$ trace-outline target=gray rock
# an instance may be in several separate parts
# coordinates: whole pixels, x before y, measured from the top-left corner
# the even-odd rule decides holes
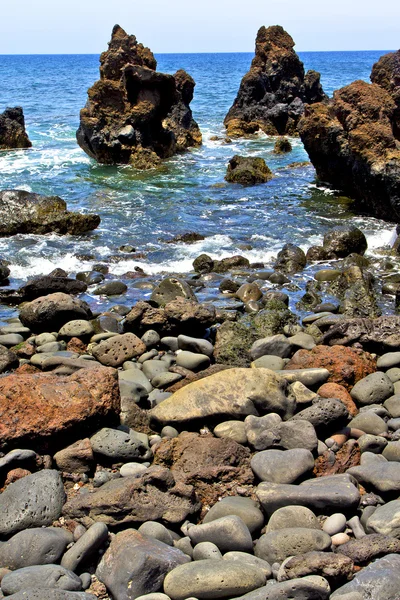
[[[381,454],[383,449],[385,448],[388,443],[384,437],[369,434],[365,434],[361,436],[357,440],[361,453],[367,452],[371,452],[377,454]]]
[[[400,491],[400,463],[387,461],[382,455],[376,455],[368,452],[361,455],[360,466],[352,467],[346,472],[355,477],[359,482],[368,487],[372,485],[379,493],[386,493]]]
[[[31,588],[8,596],[9,600],[97,600],[97,596],[83,592],[74,592],[51,588],[45,588],[41,587],[39,588]]]
[[[0,345],[7,347],[10,347],[15,346],[19,344],[24,341],[24,337],[18,334],[8,333],[10,334],[0,334]]]
[[[251,534],[261,529],[264,524],[264,516],[255,501],[250,498],[237,496],[227,496],[212,506],[203,519],[203,523],[208,523],[230,515],[235,515],[241,518],[248,528]]]
[[[400,462],[400,441],[392,441],[387,444],[384,448],[382,454],[386,460]]]
[[[134,333],[125,333],[113,337],[103,341],[93,347],[92,352],[93,356],[102,364],[106,366],[110,366],[116,368],[120,366],[125,362],[144,353],[147,350],[145,345]]]
[[[293,450],[266,450],[255,454],[251,461],[251,468],[258,478],[262,481],[267,481],[277,483],[293,483],[314,468],[314,458],[310,451],[305,449],[300,448]]]
[[[132,462],[128,462],[130,463],[125,463],[120,469],[120,473],[122,477],[140,477],[146,471],[148,467],[140,463]]]
[[[116,462],[134,459],[144,459],[148,458],[149,446],[147,437],[132,430],[128,433],[120,430],[108,428],[103,428],[90,438],[90,442],[94,453],[113,460]]]
[[[394,395],[390,397],[384,402],[384,407],[389,413],[392,418],[399,418],[400,416],[400,395]]]
[[[281,375],[289,383],[293,383],[297,381],[301,382],[307,387],[313,388],[321,385],[326,382],[330,374],[329,370],[324,368],[310,368],[308,369],[298,369],[286,370],[278,371],[277,374]]]
[[[93,451],[88,438],[80,440],[56,453],[53,457],[59,470],[69,473],[86,473],[90,472],[94,465]]]
[[[241,518],[235,515],[230,515],[199,525],[193,525],[188,531],[188,535],[194,545],[204,541],[208,541],[217,545],[221,552],[233,551],[234,550],[248,552],[252,552],[253,546],[251,535],[248,528]]]
[[[185,600],[191,597],[201,600],[223,598],[231,598],[258,588],[265,584],[265,577],[261,570],[248,564],[242,564],[237,561],[223,560],[200,560],[176,568],[167,575],[164,581],[164,592],[173,600]]]
[[[233,440],[240,444],[247,444],[247,437],[244,423],[240,421],[226,421],[221,423],[215,427],[213,433],[215,437],[222,438],[228,438]]]
[[[118,600],[126,600],[159,591],[166,574],[178,566],[190,561],[190,558],[178,549],[146,536],[133,529],[129,529],[116,534],[113,538],[109,547],[100,562],[96,572],[97,577],[106,585],[111,596]]]
[[[310,422],[316,429],[317,433],[324,432],[333,426],[338,427],[341,423],[345,423],[347,421],[349,414],[347,409],[341,401],[333,398],[323,398],[318,400],[311,406],[302,410],[292,417],[292,420],[303,420]]]
[[[299,349],[303,349],[310,350],[316,346],[314,338],[309,334],[303,332],[299,332],[293,336],[289,337],[288,340],[292,345],[295,350]]]
[[[253,361],[265,355],[270,355],[277,356],[281,358],[286,358],[290,356],[293,350],[293,346],[289,341],[287,337],[282,334],[276,334],[278,335],[269,336],[258,340],[254,342],[250,350],[250,354]]]
[[[50,342],[37,347],[36,351],[39,353],[48,353],[46,354],[61,352],[66,350],[66,343],[64,342]]]
[[[252,366],[259,368],[266,368],[274,371],[278,371],[283,369],[285,364],[285,360],[277,356],[271,355],[263,355],[252,362]]]
[[[348,474],[342,475],[327,476],[313,480],[309,480],[297,485],[269,483],[262,483],[257,486],[256,494],[265,512],[270,515],[277,509],[285,506],[300,505],[305,506],[313,510],[321,510],[329,512],[345,511],[355,509],[358,505],[360,498],[360,494],[357,488],[353,483],[354,480]]]
[[[380,369],[389,369],[393,367],[397,367],[400,363],[400,352],[390,352],[384,354],[378,358],[377,363],[377,368]]]
[[[72,542],[72,534],[63,529],[50,527],[44,528],[38,528],[26,529],[14,535],[6,542],[0,544],[0,567],[5,567],[12,570],[35,565],[53,564],[58,562],[67,545]]]
[[[272,446],[280,441],[279,427],[282,421],[281,417],[277,414],[272,412],[272,413],[259,417],[250,415],[245,418],[244,424],[247,437],[249,444],[257,450],[263,450]]]
[[[158,345],[160,342],[160,335],[154,330],[148,330],[142,335],[141,339],[145,344],[148,349]]]
[[[163,525],[154,521],[147,521],[141,525],[138,529],[140,533],[149,537],[156,539],[165,544],[172,546],[174,541],[170,531]]]
[[[322,527],[323,531],[327,533],[331,536],[344,531],[346,526],[346,516],[342,513],[335,513],[326,519]]]
[[[388,428],[387,423],[373,411],[369,410],[365,412],[361,412],[349,422],[349,427],[359,429],[364,432],[368,434],[374,435],[378,435],[387,432]]]
[[[372,533],[377,533],[394,537],[400,539],[400,500],[393,500],[385,504],[377,507],[373,514],[367,519],[366,528],[367,532]]]
[[[205,355],[211,357],[213,354],[214,347],[209,341],[199,338],[195,338],[183,335],[179,335],[177,339],[178,344],[178,348],[182,350],[186,350],[191,352]]]
[[[5,347],[0,345],[0,373],[6,372],[19,366],[19,361],[17,356],[13,352],[9,350]]]
[[[208,355],[202,354],[198,354],[183,350],[177,354],[176,362],[177,366],[180,366],[192,371],[197,371],[206,369],[210,364],[210,359]]]
[[[31,566],[19,569],[4,576],[1,582],[1,586],[2,592],[6,595],[16,594],[20,591],[38,587],[47,588],[57,588],[70,591],[80,591],[82,588],[82,583],[80,578],[72,572],[58,565],[52,564]]]
[[[153,387],[144,373],[138,368],[135,367],[128,370],[118,371],[118,377],[121,397],[137,396],[138,392],[141,389],[148,393],[152,392]]]
[[[389,377],[384,372],[379,372],[371,373],[355,384],[350,393],[353,399],[361,405],[367,405],[377,403],[381,403],[394,394],[394,389],[393,384]]]
[[[168,371],[168,366],[165,362],[158,360],[148,360],[142,363],[143,367],[143,374],[151,381],[155,377],[160,374],[164,373]]]
[[[48,343],[57,341],[57,339],[58,335],[45,332],[38,335],[34,337],[34,339],[36,346],[40,346],[45,344]]]
[[[197,302],[197,299],[190,285],[184,280],[174,277],[168,277],[163,280],[160,283],[153,291],[151,295],[150,300],[158,306],[164,306],[170,302],[175,300],[179,297],[185,298],[185,299]]]
[[[312,452],[318,447],[318,438],[314,426],[309,422],[301,419],[294,421],[293,420],[282,422],[279,427],[279,433],[280,439],[278,443],[279,446],[287,450],[302,448]]]
[[[0,534],[9,536],[24,529],[49,525],[60,516],[65,499],[65,494],[60,472],[53,470],[43,470],[25,477],[11,484],[7,488],[0,496]]]
[[[386,374],[390,379],[393,383],[394,383],[400,380],[400,368],[393,367],[387,371],[386,370]]]
[[[171,426],[164,426],[161,431],[160,434],[162,438],[166,437],[170,438],[174,438],[178,436],[179,434],[178,430],[175,428]]]
[[[223,559],[225,560],[236,561],[241,563],[248,564],[254,566],[262,571],[267,579],[270,578],[272,573],[271,566],[264,560],[254,556],[248,553],[235,551],[231,551],[224,554]]]
[[[70,321],[63,326],[59,331],[59,336],[68,338],[77,337],[79,338],[84,337],[88,337],[92,336],[95,332],[93,326],[90,322],[83,320],[73,320],[75,321]]]
[[[22,326],[22,324],[18,322],[14,323],[12,323],[8,325],[6,325],[0,328],[1,334],[17,334],[21,335],[25,338],[29,337],[30,333],[31,333],[29,328]]]
[[[76,542],[63,556],[61,562],[61,566],[74,572],[80,564],[80,563],[85,561],[100,548],[104,545],[108,538],[108,527],[103,523],[98,522],[93,524]]]
[[[278,583],[261,588],[235,599],[238,600],[285,600],[290,598],[290,600],[327,600],[330,596],[330,589],[324,583],[325,580],[321,581],[311,576],[308,577],[298,578],[283,582]]]
[[[273,513],[270,518],[267,525],[266,532],[274,531],[279,529],[305,527],[307,528],[320,530],[321,528],[319,521],[313,512],[309,509],[303,506],[297,505],[291,506],[284,506]]]
[[[284,528],[269,532],[261,536],[257,542],[254,551],[256,556],[265,560],[271,564],[277,562],[281,562],[290,556],[295,556],[313,551],[322,551],[330,549],[331,545],[331,537],[326,533],[320,530],[302,527],[293,528]]]
[[[195,546],[193,550],[193,560],[195,561],[199,560],[214,559],[222,559],[222,555],[220,551],[216,545],[210,542],[201,542]]]
[[[33,450],[23,449],[16,449],[12,450],[0,459],[0,470],[4,468],[11,469],[12,465],[16,465],[20,466],[22,462],[23,463],[34,463],[39,456]]]
[[[162,338],[161,339],[161,344],[167,347],[170,351],[175,352],[179,347],[178,342],[178,338],[176,337],[171,336],[167,336]]]
[[[151,382],[154,387],[159,389],[163,389],[168,387],[181,380],[183,376],[181,374],[169,372],[165,372],[158,375],[153,378]]]
[[[142,364],[146,361],[151,360],[154,358],[159,357],[159,354],[157,349],[153,348],[154,349],[149,350],[143,354],[138,358],[138,363]],[[132,361],[127,361],[127,363],[124,363],[123,367],[124,369],[128,368],[127,366]],[[134,363],[132,363],[137,369],[138,365]],[[143,338],[144,336],[141,337],[142,341],[144,341]]]
[[[400,556],[396,554],[389,554],[383,558],[377,560],[361,570],[357,573],[352,581],[337,589],[331,596],[332,600],[345,600],[345,594],[356,592],[360,593],[362,599],[371,598],[374,600],[397,600],[399,596],[398,592],[400,585]]]
[[[96,295],[100,295],[111,296],[124,294],[128,290],[127,285],[120,281],[115,280],[113,281],[109,281],[99,286],[94,290],[93,289],[92,294]]]
[[[26,303],[20,308],[20,319],[23,324],[31,329],[32,333],[39,333],[53,331],[57,331],[66,323],[72,320],[81,319],[90,319],[92,315],[90,308],[86,303],[60,291],[56,293],[47,295]]]

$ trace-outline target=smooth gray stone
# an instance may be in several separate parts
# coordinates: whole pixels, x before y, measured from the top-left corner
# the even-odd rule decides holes
[[[387,421],[387,425],[389,430],[397,431],[400,427],[400,418],[396,418],[394,419],[390,419]]]
[[[137,391],[137,386],[141,386],[149,394],[153,389],[153,387],[148,379],[144,373],[138,368],[135,367],[127,370],[118,370],[118,377],[121,396],[129,396]]]
[[[44,365],[49,358],[56,359],[54,358],[61,359],[75,359],[79,358],[79,354],[73,352],[67,351],[58,351],[60,352],[42,353],[38,353],[33,355],[30,359],[31,364],[40,368]],[[63,363],[58,363],[61,364]]]
[[[74,371],[84,368],[98,368],[99,364],[93,357],[90,359],[84,358],[82,355],[78,358],[68,358],[53,356],[48,357],[42,362],[41,367],[43,371],[52,370],[56,367],[61,366],[67,367]]]
[[[160,342],[160,335],[154,330],[148,330],[142,335],[141,339],[145,344],[147,348],[151,348],[158,345]]]
[[[201,542],[193,548],[193,561],[200,560],[212,559],[215,560],[222,559],[222,555],[220,551],[216,545],[210,542]]]
[[[320,584],[314,579],[304,577],[278,583],[264,587],[237,598],[234,600],[322,600],[327,600],[330,596],[330,590],[325,586]]]
[[[285,335],[281,334],[276,334],[278,335],[269,336],[255,341],[250,350],[250,355],[253,361],[265,355],[270,355],[277,356],[281,358],[287,358],[292,354],[293,346]]]
[[[303,349],[310,350],[316,346],[316,343],[313,337],[309,334],[302,332],[300,332],[288,338],[288,341],[291,343],[295,350],[299,349]]]
[[[305,404],[309,404],[313,402],[318,399],[318,395],[305,386],[300,382],[295,382],[292,384],[290,384],[290,391],[294,394],[298,408],[300,409],[300,405]]]
[[[322,528],[324,532],[331,536],[341,532],[345,530],[346,526],[346,516],[342,513],[335,513],[327,518],[324,523]]]
[[[358,505],[360,498],[360,493],[356,486],[352,483],[353,479],[347,473],[344,475],[327,476],[313,480],[308,480],[298,485],[269,483],[264,482],[259,484],[256,491],[256,494],[267,514],[271,514],[279,508],[292,505],[300,505],[305,506],[313,510],[332,512],[344,511],[355,509]]]
[[[292,506],[284,506],[273,513],[270,518],[267,525],[266,532],[274,531],[279,529],[288,528],[306,527],[307,528],[320,530],[321,528],[319,521],[313,512],[309,508],[298,505],[294,505]]]
[[[305,449],[312,452],[318,447],[318,438],[314,427],[310,422],[303,420],[297,420],[295,421],[291,420],[282,422],[279,427],[279,433],[280,439],[278,443],[279,446],[287,450],[298,449]]]
[[[120,473],[122,477],[140,477],[149,468],[144,465],[140,463],[133,462],[129,462],[124,464],[120,469]]]
[[[368,533],[377,533],[398,538],[400,537],[400,500],[393,500],[381,506],[378,506],[372,515],[368,519],[366,525],[366,529]]]
[[[177,339],[178,343],[178,348],[182,350],[187,350],[191,352],[205,355],[209,357],[213,355],[214,348],[212,344],[208,341],[200,338],[194,338],[189,336],[183,335],[179,335]]]
[[[327,311],[325,312],[315,314],[311,314],[306,316],[302,319],[302,324],[303,324],[307,325],[317,321],[325,317],[329,317],[333,316],[333,313]]]
[[[31,332],[29,328],[25,327],[21,324],[15,323],[17,324],[11,324],[0,327],[0,331],[2,335],[11,334],[18,334],[24,337],[25,338],[29,336]]]
[[[76,337],[85,337],[92,336],[95,332],[94,328],[91,322],[83,320],[74,320],[66,323],[59,331],[60,336],[69,338]]]
[[[164,581],[164,592],[173,600],[186,600],[190,597],[200,600],[223,598],[231,598],[241,593],[245,593],[265,585],[265,577],[261,570],[248,564],[242,564],[236,561],[222,560],[200,560],[180,566],[168,573]]]
[[[213,433],[215,437],[221,438],[225,438],[232,439],[240,444],[247,444],[247,437],[245,429],[245,424],[241,421],[224,421],[215,427]]]
[[[22,462],[27,461],[35,461],[38,456],[33,450],[25,449],[15,449],[7,453],[4,457],[0,458],[0,470],[13,464]]]
[[[367,405],[377,403],[381,403],[394,394],[394,387],[392,382],[388,376],[385,373],[377,371],[368,375],[354,385],[350,393],[351,397],[357,402],[362,405]]]
[[[184,377],[178,373],[166,372],[158,375],[153,378],[151,383],[155,388],[162,389],[171,385],[181,380]]]
[[[120,460],[124,461],[132,459],[145,459],[148,455],[149,448],[147,436],[131,430],[128,433],[117,429],[103,428],[90,438],[90,442],[94,453],[107,457],[116,461]]]
[[[166,363],[159,360],[148,360],[142,363],[143,369],[143,373],[148,379],[150,381],[155,377],[160,374],[164,373],[168,371],[168,367]]]
[[[382,454],[386,460],[400,462],[400,441],[394,441],[387,443],[384,448]]]
[[[108,296],[119,295],[123,294],[128,290],[127,285],[122,282],[117,280],[112,280],[114,281],[109,281],[99,286],[94,290],[91,293],[95,295],[103,295]]]
[[[254,367],[259,368],[267,368],[274,371],[279,371],[283,369],[285,364],[284,359],[274,355],[263,355],[252,362]]]
[[[257,450],[263,450],[272,446],[276,443],[280,441],[280,436],[279,431],[282,420],[278,414],[273,412],[260,417],[249,415],[244,419],[245,430],[249,444]]]
[[[381,357],[380,356],[377,360],[377,368],[380,369],[388,369],[400,365],[400,352],[391,352],[383,354]]]
[[[172,536],[169,530],[163,525],[157,522],[153,521],[147,521],[141,525],[138,529],[139,532],[143,534],[158,540],[172,547],[174,541]]]
[[[321,398],[315,402],[309,407],[302,410],[292,417],[292,421],[299,420],[304,420],[310,422],[315,427],[317,431],[322,430],[342,422],[345,422],[349,414],[347,409],[343,403],[337,399],[333,398]]]
[[[65,494],[60,472],[53,470],[43,470],[27,476],[11,484],[7,488],[0,496],[0,534],[9,536],[24,529],[49,525],[61,515],[63,505],[65,501]]]
[[[71,533],[63,529],[50,527],[44,528],[40,527],[38,528],[26,529],[14,535],[6,542],[0,544],[0,567],[4,567],[14,570],[35,565],[52,564],[57,563],[64,552],[67,545],[73,541],[73,537]]]
[[[293,483],[308,472],[314,468],[314,458],[310,451],[302,448],[291,450],[267,450],[256,453],[251,460],[251,467],[256,476],[262,481],[268,481],[276,483],[285,483],[289,484]]]
[[[23,342],[25,338],[21,335],[14,333],[10,333],[6,334],[0,335],[0,344],[6,347],[12,347],[17,345]]]
[[[236,561],[241,563],[248,564],[254,566],[262,571],[267,579],[271,577],[272,573],[272,569],[268,562],[264,560],[254,556],[248,553],[236,551],[232,551],[224,554],[223,559],[225,560]]]
[[[205,370],[210,364],[210,357],[204,354],[199,354],[183,350],[177,354],[176,361],[177,366],[180,366],[192,371]]]
[[[187,536],[184,537],[178,540],[174,540],[174,547],[175,547],[183,552],[183,553],[192,558],[193,556],[193,549],[190,538]]]
[[[251,534],[261,529],[264,524],[264,516],[255,501],[250,498],[237,496],[227,496],[212,506],[203,519],[203,523],[208,523],[230,515],[235,515],[241,518],[248,528]]]
[[[178,337],[167,336],[160,339],[161,343],[161,344],[165,346],[170,349],[173,353],[177,351],[179,347],[178,342]]]
[[[64,351],[66,350],[66,343],[62,341],[63,342],[59,342],[55,341],[57,342],[50,342],[40,346],[36,348],[36,352],[39,353],[52,353]]]
[[[179,433],[177,429],[171,426],[167,426],[164,426],[161,431],[160,434],[162,438],[166,437],[173,438],[178,437]]]
[[[281,375],[289,383],[293,383],[297,381],[301,382],[307,387],[315,387],[320,386],[327,381],[330,374],[329,369],[319,368],[311,368],[309,369],[301,369],[285,370],[277,371],[277,374]]]
[[[396,367],[394,367],[385,372],[387,373],[386,374],[392,382],[393,383],[394,383],[400,380],[400,368]]]
[[[117,332],[103,332],[93,335],[90,339],[90,343],[97,343],[101,341],[110,339],[119,335],[119,333]]]
[[[341,600],[343,595],[350,592],[360,592],[363,599],[370,598],[374,600],[398,600],[399,596],[400,582],[400,555],[396,554],[389,554],[382,558],[378,559],[357,573],[352,581],[337,589],[331,596],[332,600]]]
[[[51,564],[31,566],[19,569],[4,576],[1,582],[1,588],[3,593],[7,596],[31,588],[36,588],[40,586],[44,588],[57,588],[70,591],[80,591],[82,587],[81,579],[71,571],[68,570],[59,565]]]
[[[359,539],[365,536],[365,531],[362,525],[358,516],[353,517],[347,521],[347,524],[351,529],[355,538]]]
[[[138,364],[142,364],[146,361],[152,360],[154,358],[159,356],[159,355],[158,351],[154,348],[150,350],[141,355],[138,359]],[[129,363],[129,361],[126,362],[128,363],[124,363],[123,367],[125,370],[125,364]]]
[[[168,368],[176,364],[176,355],[174,354],[167,353],[162,356],[161,356],[160,360],[168,365]]]
[[[381,454],[385,447],[387,446],[388,442],[384,437],[368,434],[364,434],[357,440],[361,453],[370,452],[377,454]]]
[[[36,346],[40,346],[45,344],[48,343],[57,341],[58,334],[54,333],[42,333],[34,337],[34,339]]]
[[[92,525],[78,540],[63,556],[61,562],[61,566],[71,571],[75,571],[79,565],[105,544],[108,538],[108,528],[104,523],[98,522]]]
[[[230,515],[199,525],[195,525],[189,528],[188,535],[194,545],[204,541],[208,541],[217,545],[221,552],[233,551],[234,550],[248,552],[252,552],[253,546],[251,534],[248,528],[241,518],[235,515]]]
[[[97,596],[83,592],[74,592],[52,588],[45,588],[41,587],[39,588],[34,588],[22,591],[7,597],[10,600],[97,600]]]
[[[382,455],[376,455],[368,452],[361,455],[360,466],[352,467],[346,472],[356,478],[362,485],[366,484],[367,488],[371,485],[380,493],[386,493],[400,491],[400,463],[387,461]]]
[[[170,600],[169,596],[160,592],[157,592],[149,594],[137,597],[135,600]]]
[[[386,400],[383,405],[385,409],[389,412],[390,417],[395,418],[399,418],[400,416],[400,395],[393,395]]]
[[[331,538],[328,534],[320,530],[302,527],[283,528],[271,531],[261,536],[255,545],[254,552],[257,557],[261,558],[271,564],[277,562],[281,562],[290,556],[295,556],[313,551],[322,551],[330,549],[332,543]]]
[[[81,573],[79,576],[82,582],[82,586],[83,590],[85,590],[89,588],[91,584],[91,574],[89,573]]]
[[[364,432],[368,434],[377,435],[388,432],[388,427],[386,422],[373,411],[368,411],[360,413],[349,422],[349,427],[359,429]]]

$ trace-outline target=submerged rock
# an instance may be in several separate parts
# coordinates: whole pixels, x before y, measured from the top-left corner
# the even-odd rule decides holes
[[[229,162],[225,179],[231,183],[238,183],[252,185],[259,183],[265,183],[273,178],[273,174],[265,162],[265,160],[259,157],[244,157],[235,155]]]
[[[257,33],[255,55],[248,73],[243,77],[238,94],[224,121],[229,136],[241,136],[253,133],[260,129],[270,135],[295,135],[298,121],[304,110],[304,103],[311,103],[323,101],[326,97],[320,83],[320,74],[310,70],[305,76],[303,64],[294,50],[294,42],[290,35],[280,26],[273,26],[268,28],[261,27]]]
[[[104,164],[131,164],[140,169],[147,169],[158,165],[161,159],[167,158],[192,146],[201,145],[201,134],[197,124],[194,120],[189,105],[192,99],[195,82],[185,71],[180,70],[173,76],[155,71],[157,64],[151,50],[138,43],[135,36],[127,34],[120,26],[116,25],[113,30],[109,49],[100,56],[100,78],[88,91],[89,98],[86,106],[81,111],[77,140],[82,149],[91,157]]]
[[[25,129],[25,122],[22,107],[16,107],[14,108],[7,108],[0,116],[0,150],[23,148],[30,148],[32,144],[29,139]]]
[[[97,228],[100,223],[100,216],[92,214],[82,214],[68,211],[65,201],[57,196],[45,196],[20,190],[5,190],[0,192],[0,210],[2,217],[0,224],[0,238],[20,234],[44,234],[52,232],[60,234],[69,234],[78,235]]]

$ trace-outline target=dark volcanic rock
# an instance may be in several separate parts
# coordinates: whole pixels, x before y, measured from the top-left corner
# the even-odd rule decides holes
[[[273,178],[273,174],[265,162],[265,160],[259,157],[243,157],[236,154],[229,162],[225,179],[231,183],[238,183],[252,185],[259,183],[265,183]]]
[[[371,76],[371,82],[380,86],[390,93],[397,107],[394,114],[394,133],[396,138],[400,140],[400,49],[396,52],[387,54],[381,57],[378,62],[373,65]]]
[[[45,196],[20,190],[6,190],[0,192],[0,212],[2,216],[0,224],[0,238],[22,233],[43,234],[53,232],[60,234],[69,234],[78,235],[97,228],[100,222],[100,216],[92,214],[85,215],[68,211],[65,201],[57,196]]]
[[[86,283],[66,277],[41,276],[43,277],[37,277],[29,281],[17,291],[22,295],[22,301],[30,301],[42,296],[53,293],[62,292],[66,294],[79,294],[85,292],[87,288]]]
[[[334,93],[333,99],[328,103],[319,103],[307,106],[304,115],[298,126],[301,138],[317,173],[319,179],[332,185],[356,200],[360,209],[381,218],[398,221],[400,216],[400,158],[398,122],[399,108],[399,96],[398,59],[381,59],[380,66],[375,66],[372,78],[376,83],[369,84],[363,81],[356,81]]]
[[[36,333],[52,331],[57,331],[68,322],[74,320],[88,320],[93,316],[89,307],[86,302],[76,299],[67,294],[60,292],[37,298],[23,305],[20,311],[20,319],[22,323]]]
[[[14,149],[19,148],[30,148],[32,144],[29,139],[25,129],[25,122],[22,107],[16,107],[14,108],[7,108],[0,116],[0,150]]]
[[[191,146],[201,145],[201,134],[197,124],[193,119],[189,105],[192,99],[195,82],[185,71],[180,70],[173,76],[155,71],[157,64],[151,50],[138,43],[134,35],[129,35],[117,24],[113,30],[108,50],[102,53],[100,60],[100,78],[88,91],[89,98],[86,106],[81,111],[77,140],[82,149],[91,157],[104,164],[131,164],[140,169],[150,168],[159,164],[161,159],[166,158]]]
[[[319,74],[314,71],[309,72],[305,76],[303,64],[293,49],[294,42],[290,35],[280,26],[274,26],[267,28],[261,27],[257,33],[255,56],[252,62],[250,70],[242,80],[238,94],[224,121],[229,136],[240,136],[253,133],[259,129],[270,135],[296,134],[297,123],[304,110],[304,103],[322,102],[325,98],[319,79]]]
[[[362,344],[363,348],[368,350],[381,353],[393,350],[397,350],[400,345],[400,316],[394,315],[386,315],[375,319],[359,318],[345,319],[332,326],[325,334],[322,343],[332,346],[335,345],[350,345],[356,343]]]

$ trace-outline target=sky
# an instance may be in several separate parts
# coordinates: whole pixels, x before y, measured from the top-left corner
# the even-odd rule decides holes
[[[3,1],[1,6],[0,35],[0,54],[98,54],[107,47],[113,25],[117,23],[156,53],[217,52],[253,52],[256,32],[261,25],[281,25],[294,37],[297,51],[350,50],[386,50],[400,48],[400,0],[336,0],[328,2],[317,0],[143,0],[29,0]]]

